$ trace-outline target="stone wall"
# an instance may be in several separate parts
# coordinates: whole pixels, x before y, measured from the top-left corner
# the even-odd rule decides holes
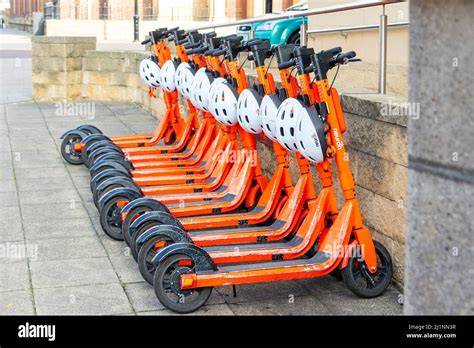
[[[82,75],[82,63],[84,54],[86,50],[93,50],[96,46],[96,39],[88,37],[52,37],[34,36],[32,39],[32,73],[33,95],[34,99],[39,100],[53,100],[76,99],[81,97]]]
[[[403,284],[404,264],[404,228],[406,193],[407,159],[406,110],[396,108],[406,100],[401,97],[353,94],[343,94],[341,98],[347,121],[347,131],[345,135],[349,156],[357,185],[357,193],[359,197],[364,221],[373,233],[375,238],[383,242],[392,254],[395,265],[395,280],[398,285]],[[164,107],[161,98],[151,99],[148,95],[148,90],[137,74],[139,63],[148,54],[132,52],[101,52],[93,50],[82,51],[79,77],[80,83],[80,93],[71,94],[70,99],[86,99],[130,102],[139,104],[158,117],[163,113]],[[259,145],[259,152],[262,158],[263,169],[268,176],[273,173],[275,163],[271,147],[264,140]],[[37,87],[33,89],[33,98],[43,100],[56,94],[45,94]],[[60,82],[56,80],[60,75],[41,73],[44,79],[51,78],[51,84],[56,85]],[[298,176],[296,161],[292,161],[292,172],[295,182]],[[34,61],[43,57],[33,54],[33,65],[38,64]],[[251,83],[255,76],[247,70]],[[342,194],[338,193],[338,199],[342,204]],[[70,58],[62,56],[63,61]],[[60,67],[60,63],[52,66]],[[38,75],[33,81],[38,81]],[[314,184],[319,185],[317,179]]]
[[[420,117],[409,119],[409,153],[407,239],[407,272],[405,288],[405,314],[441,315],[474,314],[474,270],[472,266],[474,259],[474,176],[473,133],[474,125],[472,95],[474,64],[472,58],[472,14],[474,10],[474,1],[410,1],[410,87],[409,96],[410,104],[420,105]]]

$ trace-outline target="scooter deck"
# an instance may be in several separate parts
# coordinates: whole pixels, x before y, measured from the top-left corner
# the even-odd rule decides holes
[[[213,135],[215,133],[213,128],[209,127],[205,127],[207,128],[205,133],[201,140],[197,143],[195,148],[193,151],[186,155],[186,158],[182,158],[176,155],[172,154],[166,154],[168,157],[160,159],[158,158],[152,161],[140,162],[133,163],[136,170],[141,169],[157,168],[170,167],[191,165],[199,163],[204,154],[207,147],[211,144]],[[158,154],[153,156],[159,156]]]
[[[290,234],[296,226],[303,209],[306,199],[306,194],[304,188],[307,182],[306,177],[301,177],[290,197],[285,204],[277,218],[273,223],[267,226],[249,226],[237,228],[227,228],[204,230],[191,230],[187,232],[189,236],[197,246],[209,246],[233,244],[270,242],[280,240]],[[186,225],[186,219],[179,220]],[[215,226],[210,224],[211,227]]]
[[[278,260],[285,260],[298,258],[306,254],[314,244],[317,238],[325,227],[328,207],[328,189],[323,189],[316,201],[311,207],[308,214],[303,221],[296,234],[288,241],[284,242],[257,244],[245,244],[237,246],[233,245],[207,247],[203,249],[210,255],[214,262],[218,264],[227,263],[252,262]]]
[[[285,169],[283,166],[279,166],[265,189],[256,206],[248,212],[238,212],[216,215],[215,214],[209,215],[200,214],[200,216],[189,218],[183,218],[179,220],[187,230],[193,230],[207,228],[238,226],[250,225],[260,223],[268,220],[274,212],[278,204],[283,188],[282,182]],[[212,203],[219,207],[225,206],[227,202],[234,199],[234,194],[228,196],[221,202],[213,201],[204,203]],[[174,211],[171,207],[171,211],[174,216]],[[215,233],[219,233],[216,229]],[[221,212],[225,212],[223,209]]]
[[[190,156],[195,150],[206,131],[209,131],[215,128],[208,122],[203,122],[198,128],[195,133],[191,135],[191,129],[188,130],[188,138],[184,138],[181,148],[177,151],[169,151],[164,146],[157,147],[157,146],[142,148],[126,148],[122,149],[123,153],[127,155],[128,159],[133,163],[166,160],[175,157],[182,158],[184,159]]]
[[[252,283],[317,277],[325,275],[335,269],[344,257],[343,245],[348,243],[353,225],[355,216],[353,213],[354,207],[352,202],[346,202],[334,223],[324,238],[318,245],[318,252],[312,257],[308,259],[304,259],[277,261],[258,263],[251,263],[218,267],[216,271],[202,271],[194,273],[182,275],[180,277],[182,289],[186,289],[200,287],[206,287]]]
[[[152,168],[148,169],[132,170],[131,173],[134,178],[139,177],[157,176],[175,173],[181,173],[185,174],[189,172],[197,173],[208,170],[212,167],[213,163],[217,158],[226,148],[231,143],[233,149],[237,146],[235,141],[231,141],[226,138],[221,138],[218,133],[216,138],[205,152],[204,156],[202,156],[201,161],[193,165],[186,165],[181,162],[173,162],[174,168],[173,166],[160,168]]]
[[[168,145],[157,145],[150,147],[126,148],[122,149],[124,153],[128,153],[132,157],[138,155],[154,154],[169,153],[174,153],[179,152],[188,147],[189,147],[192,140],[197,131],[194,127],[195,120],[196,116],[189,115],[185,122],[184,130],[177,136],[178,140],[174,144]],[[148,139],[152,137],[147,137]]]
[[[254,175],[254,169],[251,165],[251,161],[247,159],[242,168],[241,174],[236,182],[229,187],[230,192],[219,201],[201,202],[191,202],[187,204],[185,203],[181,206],[168,206],[171,213],[176,217],[206,215],[232,211],[239,207],[242,204],[246,197],[247,193],[250,189]]]

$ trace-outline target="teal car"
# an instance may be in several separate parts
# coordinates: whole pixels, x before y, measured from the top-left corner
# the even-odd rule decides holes
[[[303,22],[307,25],[308,17],[298,17],[296,18],[277,20],[264,20],[252,24],[242,25],[237,27],[237,34],[243,36],[245,41],[246,40],[250,39],[250,30],[253,29],[255,38],[268,39],[272,45],[276,45],[288,43],[299,44],[300,42],[300,27]],[[285,12],[298,11],[303,11],[308,9],[308,2],[301,2],[288,8]]]

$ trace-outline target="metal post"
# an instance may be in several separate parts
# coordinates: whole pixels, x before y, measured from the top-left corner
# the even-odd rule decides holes
[[[308,35],[307,34],[307,22],[306,24],[304,20],[303,21],[300,27],[300,45],[302,46],[306,46],[307,44]]]
[[[387,16],[385,13],[385,5],[383,5],[383,11],[381,16],[380,16],[379,37],[379,80],[378,91],[381,95],[386,93],[386,70],[387,48]]]
[[[133,18],[134,26],[134,42],[138,42],[139,40],[139,25],[138,6],[138,0],[135,0],[134,3],[134,14]]]
[[[255,38],[255,34],[253,28],[252,24],[249,32],[249,40],[251,40]],[[253,70],[254,70],[255,67],[254,60],[251,60],[250,63],[250,69]],[[248,54],[250,54],[249,52]]]

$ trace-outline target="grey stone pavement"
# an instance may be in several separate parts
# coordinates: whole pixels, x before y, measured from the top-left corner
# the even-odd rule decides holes
[[[88,108],[79,109],[80,116],[68,116],[68,108],[63,104],[27,102],[0,104],[0,224],[0,314],[17,315],[23,314],[52,315],[86,314],[119,315],[165,315],[171,313],[163,308],[155,296],[152,287],[143,281],[136,265],[124,243],[111,240],[102,232],[97,212],[91,200],[88,171],[85,167],[69,165],[62,160],[59,150],[59,136],[66,130],[84,123],[96,124],[107,134],[114,135],[152,130],[157,121],[136,105],[86,101]],[[390,315],[402,313],[402,307],[398,304],[400,293],[392,287],[381,297],[369,300],[357,298],[342,283],[328,276],[323,278],[238,286],[235,299],[229,286],[215,290],[209,303],[195,314],[226,315],[264,315],[309,314],[313,315],[348,314]]]

